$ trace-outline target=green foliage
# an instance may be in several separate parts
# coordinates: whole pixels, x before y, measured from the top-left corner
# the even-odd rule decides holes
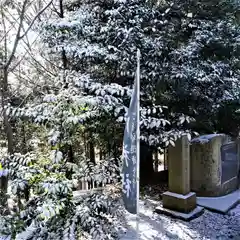
[[[57,164],[50,156],[40,157],[29,153],[25,155],[16,154],[2,159],[2,169],[5,170],[10,181],[11,193],[11,198],[16,200],[18,204],[17,208],[13,209],[11,213],[2,217],[0,234],[10,235],[14,238],[19,239],[75,239],[78,232],[87,233],[94,237],[101,237],[98,239],[112,239],[116,233],[114,226],[115,218],[120,214],[119,205],[116,201],[107,195],[101,194],[93,194],[81,196],[77,199],[73,197],[73,181],[66,179],[66,166],[63,167],[64,161],[55,152],[54,154],[58,159]],[[113,164],[100,164],[99,167],[95,166],[90,167],[86,165],[86,161],[74,169],[79,169],[75,174],[80,178],[84,178],[89,180],[93,178],[99,183],[105,183],[106,180],[110,181],[116,179],[114,175],[114,169]],[[26,193],[31,196],[29,200],[23,203],[21,198],[26,197]],[[94,170],[88,173],[89,169]]]
[[[239,10],[238,4],[233,1],[161,1],[157,4],[138,0],[116,1],[110,0],[106,2],[98,1],[75,1],[68,4],[65,18],[58,19],[45,25],[43,39],[46,44],[57,57],[64,48],[68,62],[68,68],[76,70],[79,75],[88,74],[91,81],[91,85],[85,85],[83,92],[87,94],[92,94],[91,88],[100,83],[110,89],[114,86],[108,83],[116,83],[127,88],[131,88],[136,67],[136,49],[139,48],[141,52],[141,100],[142,112],[145,108],[150,110],[146,117],[142,113],[141,130],[142,140],[148,144],[157,147],[166,147],[168,142],[173,142],[186,131],[190,134],[197,130],[214,132],[222,130],[214,123],[221,106],[231,98],[234,102],[238,97],[239,87],[235,87],[239,78],[238,55],[239,43],[238,39],[239,33],[239,28],[236,24],[236,14]],[[89,129],[103,129],[98,126],[109,125],[104,112],[100,118],[93,117],[93,123]],[[112,118],[112,122],[124,122],[124,110],[117,109],[118,114],[115,121],[109,110],[107,116]],[[125,108],[129,103],[128,98],[121,96]],[[202,122],[206,122],[201,130],[194,127]],[[102,95],[108,96],[109,92],[103,91]],[[155,111],[164,106],[164,111]],[[179,118],[189,119],[182,122]],[[161,125],[162,119],[167,124]]]
[[[14,108],[10,107],[6,109],[8,115],[16,120],[21,119],[39,126],[43,131],[37,136],[48,141],[49,145],[42,149],[38,147],[24,155],[20,154],[16,154],[2,158],[2,170],[3,174],[7,174],[10,181],[11,198],[15,200],[17,208],[5,217],[3,219],[2,234],[11,234],[13,238],[20,239],[74,239],[79,235],[87,234],[100,239],[111,239],[116,235],[115,222],[114,218],[118,212],[115,208],[119,205],[106,195],[102,194],[82,196],[77,201],[73,196],[73,191],[76,182],[85,181],[91,181],[99,185],[104,185],[108,182],[116,182],[119,175],[119,169],[112,159],[103,160],[94,166],[84,155],[80,150],[74,153],[74,162],[69,161],[68,154],[64,149],[69,145],[74,145],[74,140],[85,128],[79,124],[87,120],[89,113],[98,114],[89,98],[85,98],[77,90],[70,93],[61,89],[61,93],[45,95],[42,102],[33,104],[20,108]],[[94,204],[90,202],[89,197],[95,202]],[[71,177],[68,176],[71,171]]]

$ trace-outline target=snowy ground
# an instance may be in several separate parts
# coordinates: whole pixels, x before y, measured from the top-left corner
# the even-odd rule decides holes
[[[216,240],[214,239],[224,240],[231,239],[236,240],[240,240],[240,204],[226,215],[215,213],[205,210],[204,214],[198,218],[193,220],[190,222],[186,222],[168,217],[164,215],[160,215],[153,212],[157,202],[140,201],[140,211],[139,234],[139,240],[209,240]],[[137,240],[136,229],[136,225],[135,216],[130,214],[126,213],[127,221],[127,226],[121,227],[119,229],[121,233],[121,240]],[[10,238],[0,237],[0,240],[10,240]],[[124,228],[128,227],[126,232],[122,232]]]
[[[153,214],[154,204],[147,204],[140,200],[140,217],[139,230],[140,240],[167,240],[171,239],[186,240],[190,240],[194,239],[199,240],[213,240],[217,239],[222,240],[229,239],[240,240],[240,204],[234,209],[230,211],[228,215],[223,215],[205,210],[204,214],[198,218],[193,220],[190,222],[186,222],[165,216],[154,213]],[[121,235],[121,240],[132,240],[136,239],[136,227],[135,216],[126,213],[127,215],[127,220],[128,228],[127,232]]]

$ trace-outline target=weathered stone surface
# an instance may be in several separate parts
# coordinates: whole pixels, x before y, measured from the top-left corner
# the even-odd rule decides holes
[[[190,182],[191,186],[191,190],[195,192],[201,196],[216,196],[220,195],[221,191],[222,162],[221,161],[221,147],[224,141],[226,143],[226,136],[222,134],[216,135],[206,135],[205,139],[203,135],[199,140],[197,139],[193,139],[190,151],[191,165],[190,170],[191,168]]]
[[[221,134],[212,134],[210,135],[205,135],[198,138],[192,140],[192,144],[190,148],[191,168],[191,176],[190,174],[191,182],[191,190],[197,193],[198,196],[214,197],[217,196],[225,195],[237,189],[238,181],[237,174],[239,167],[239,141],[233,142],[229,142],[228,136]]]
[[[174,148],[173,146],[169,147],[168,158],[169,181],[169,191],[181,194],[185,194],[189,193],[190,189],[190,153],[189,142],[187,136],[185,136],[180,139],[177,140]]]
[[[163,206],[166,208],[184,213],[188,213],[192,211],[192,210],[196,208],[196,194],[192,192],[189,193],[185,195],[169,192],[165,192],[163,195]]]

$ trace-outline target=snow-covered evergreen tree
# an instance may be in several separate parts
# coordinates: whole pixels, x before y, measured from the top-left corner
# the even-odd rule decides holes
[[[78,72],[80,80],[82,74],[88,74],[91,80],[91,85],[96,84],[107,84],[108,89],[118,86],[120,92],[123,87],[131,88],[133,84],[135,71],[136,59],[136,51],[138,47],[141,51],[141,101],[142,111],[141,137],[147,144],[157,146],[164,146],[174,142],[181,134],[181,126],[184,121],[192,120],[180,112],[171,112],[165,107],[157,104],[157,96],[156,85],[162,79],[166,61],[168,57],[170,44],[168,39],[163,37],[169,34],[166,16],[170,10],[172,5],[160,10],[145,1],[111,1],[84,1],[65,4],[68,11],[64,18],[57,18],[50,21],[45,28],[44,39],[53,53],[60,55],[63,48],[64,49],[68,60],[68,69]],[[115,105],[115,115],[118,121],[123,121],[126,108],[129,103],[129,98],[124,98],[122,94],[121,99],[124,107]],[[87,86],[84,93],[89,94]],[[106,95],[109,93],[101,91],[101,94]]]
[[[129,0],[123,1],[110,0],[106,1],[65,1],[65,17],[51,19],[44,29],[43,40],[50,49],[52,57],[60,60],[63,48],[67,61],[67,68],[79,76],[76,84],[83,87],[81,80],[83,75],[88,75],[90,84],[84,86],[83,93],[93,97],[99,94],[109,96],[107,91],[92,91],[96,84],[106,85],[109,90],[113,86],[121,91],[122,87],[130,90],[133,85],[136,62],[136,48],[141,49],[141,138],[148,145],[162,148],[173,143],[182,133],[195,129],[200,132],[223,130],[216,118],[224,105],[226,98],[238,99],[238,70],[235,63],[239,44],[237,37],[239,32],[234,14],[238,8],[235,2],[217,1],[161,1],[157,3],[140,0]],[[117,121],[124,122],[124,115],[129,102],[129,96],[120,95],[121,103],[112,108],[106,105],[107,111],[100,111],[101,115],[89,122],[89,129],[100,136],[99,130],[112,131],[108,128],[109,122],[105,120],[110,118],[113,123]],[[117,143],[120,147],[122,139],[123,125],[117,124],[115,134],[119,136]],[[193,124],[196,118],[198,127]],[[214,10],[216,3],[218,8]],[[225,54],[230,51],[230,55]]]
[[[174,16],[178,27],[176,32],[170,36],[175,38],[175,42],[178,44],[174,50],[170,52],[171,59],[166,76],[171,80],[167,97],[165,104],[169,105],[178,110],[195,118],[197,123],[194,127],[197,131],[208,132],[219,131],[234,135],[238,134],[239,116],[232,114],[225,118],[226,114],[223,113],[224,109],[230,112],[234,111],[239,103],[240,92],[239,83],[239,66],[237,62],[239,61],[239,33],[240,29],[238,24],[237,13],[239,10],[239,4],[234,1],[206,1],[182,1],[178,7],[173,8],[170,14]],[[232,122],[232,128],[225,124],[227,119]],[[184,13],[187,13],[187,17],[184,17]]]
[[[86,84],[90,84],[87,77],[82,75],[81,86],[75,84],[76,77],[73,73],[69,72],[63,82],[68,83],[68,89],[64,87],[62,79],[67,75],[65,70],[62,76],[60,72],[58,77],[51,79],[56,84],[51,94],[45,94],[42,99],[38,97],[34,102],[18,108],[9,106],[5,109],[7,114],[16,120],[22,119],[25,123],[30,122],[41,127],[43,141],[48,140],[49,145],[45,144],[44,149],[38,149],[25,155],[17,154],[1,158],[1,174],[8,177],[11,182],[9,195],[17,205],[16,211],[12,211],[0,221],[1,228],[0,233],[11,235],[13,239],[74,239],[85,236],[85,239],[114,239],[117,235],[117,228],[121,207],[117,198],[111,198],[111,194],[106,191],[98,193],[88,193],[76,199],[73,195],[73,191],[79,181],[90,182],[98,185],[104,185],[108,182],[115,183],[119,181],[119,170],[115,160],[110,158],[99,161],[95,165],[79,150],[74,152],[75,162],[69,162],[68,156],[63,148],[67,144],[74,144],[74,140],[86,121],[99,115],[101,111],[107,111],[106,106],[112,107],[110,103],[121,104],[114,94],[121,94],[118,89],[105,99],[100,93],[93,97],[83,95],[82,90]],[[108,91],[106,85],[94,85],[93,91]],[[25,198],[26,202],[22,203],[21,198]],[[109,90],[113,91],[113,87]]]

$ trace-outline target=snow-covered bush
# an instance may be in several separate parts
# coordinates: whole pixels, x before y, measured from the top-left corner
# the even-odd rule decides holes
[[[6,175],[10,182],[10,197],[14,202],[11,211],[5,216],[1,216],[0,229],[0,233],[6,235],[10,235],[15,239],[77,239],[77,235],[89,234],[89,238],[91,237],[101,239],[113,239],[116,235],[116,223],[121,211],[121,208],[118,199],[111,198],[108,194],[100,193],[91,193],[77,198],[73,198],[73,181],[66,178],[66,168],[61,152],[54,152],[53,159],[50,154],[43,155],[41,152],[40,157],[33,153],[24,155],[17,154],[7,157],[1,160],[2,174]],[[116,179],[114,175],[114,165],[109,166],[105,164],[99,166],[98,171],[96,166],[91,166],[97,170],[91,174],[100,183],[105,183],[106,180],[110,181]],[[81,169],[74,173],[82,178],[83,176],[89,180],[88,175],[85,171],[89,171],[90,167],[85,167],[80,164]]]
[[[80,151],[74,152],[73,162],[69,161],[68,155],[63,148],[68,144],[73,145],[78,132],[93,116],[97,116],[103,111],[111,110],[118,105],[122,105],[122,100],[114,95],[120,93],[117,85],[115,91],[107,99],[100,93],[87,96],[82,93],[82,89],[85,85],[79,86],[71,81],[69,72],[69,86],[67,90],[60,86],[55,93],[43,95],[42,100],[16,108],[10,106],[4,110],[14,120],[22,120],[36,125],[42,128],[42,138],[49,143],[43,149],[37,148],[33,152],[29,152],[25,155],[19,154],[4,157],[1,161],[1,174],[9,177],[10,197],[14,202],[10,212],[2,217],[0,233],[7,235],[11,234],[14,239],[77,239],[77,236],[83,236],[87,234],[87,239],[114,239],[117,235],[116,228],[121,208],[119,202],[106,193],[89,193],[76,199],[73,195],[75,181],[88,181],[102,187],[107,183],[115,183],[119,181],[119,169],[116,159],[103,159],[95,165]],[[103,90],[103,85],[97,85],[92,91]],[[86,77],[83,77],[83,84]]]

